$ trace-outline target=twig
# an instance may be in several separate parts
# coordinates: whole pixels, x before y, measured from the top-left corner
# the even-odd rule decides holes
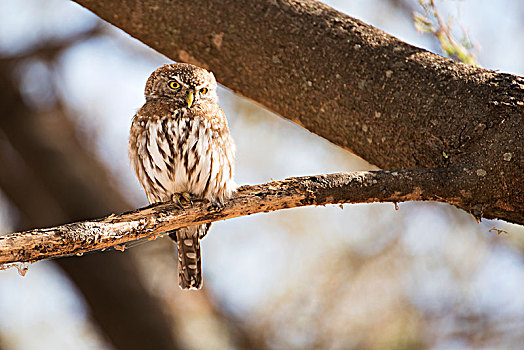
[[[446,24],[442,17],[438,11],[434,0],[429,0],[429,2],[419,1],[425,12],[425,15],[414,12],[414,19],[417,30],[429,33],[436,37],[439,41],[442,50],[450,57],[458,60],[464,63],[474,65],[478,65],[474,54],[467,49],[474,46],[469,41],[465,44],[457,42],[452,35],[450,25]],[[436,19],[437,24],[436,28],[431,22],[427,15],[431,15]],[[466,38],[466,32],[463,28],[464,37]]]

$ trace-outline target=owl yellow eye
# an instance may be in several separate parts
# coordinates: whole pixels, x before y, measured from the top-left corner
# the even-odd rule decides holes
[[[209,91],[208,90],[207,88],[204,88],[200,89],[200,91],[201,94],[205,94]]]
[[[181,86],[178,82],[174,81],[170,81],[169,80],[168,85],[171,89],[179,89]]]

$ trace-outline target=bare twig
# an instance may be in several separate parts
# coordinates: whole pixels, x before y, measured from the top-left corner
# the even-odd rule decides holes
[[[448,182],[449,177],[457,175],[446,169],[416,169],[414,170],[343,173],[293,178],[252,186],[242,186],[220,210],[206,202],[196,202],[192,207],[181,210],[171,203],[163,203],[128,212],[99,219],[83,221],[45,229],[38,229],[0,236],[0,264],[19,262],[32,262],[48,258],[76,254],[80,255],[84,252],[112,247],[131,241],[144,238],[155,239],[167,231],[190,225],[204,223],[257,213],[303,206],[348,203],[394,202],[421,200],[433,200],[455,204],[459,204],[466,199],[459,196],[450,198],[444,197],[445,189],[462,185]],[[461,192],[457,187],[455,193]]]
[[[7,56],[0,56],[0,60],[6,61],[7,60],[20,60],[26,58],[41,58],[50,61],[54,60],[56,56],[62,54],[67,49],[82,42],[83,41],[91,39],[104,33],[105,27],[102,22],[98,22],[87,30],[79,32],[61,40],[45,40],[39,43],[30,49],[22,52]]]
[[[425,13],[424,15],[415,12],[413,13],[416,29],[421,32],[426,32],[436,37],[439,41],[441,48],[445,54],[452,58],[471,65],[478,65],[478,64],[474,55],[470,50],[474,45],[468,40],[466,42],[466,32],[463,28],[464,38],[461,43],[456,41],[452,33],[451,24],[446,23],[438,11],[434,0],[429,0],[429,2],[419,1]],[[436,21],[436,26],[434,25],[429,17],[433,17]]]

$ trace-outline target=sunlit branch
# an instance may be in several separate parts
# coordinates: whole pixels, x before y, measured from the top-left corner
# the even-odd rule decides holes
[[[182,209],[170,202],[158,204],[117,215],[113,214],[103,218],[72,223],[50,228],[37,229],[0,236],[0,264],[19,262],[33,262],[48,258],[72,255],[112,247],[122,249],[122,244],[143,238],[154,239],[161,236],[164,232],[186,226],[205,223],[258,213],[305,206],[351,203],[393,202],[432,200],[456,204],[461,204],[462,197],[446,197],[445,193],[454,193],[447,179],[457,175],[446,169],[416,169],[412,170],[357,172],[290,178],[258,185],[240,187],[234,195],[219,208],[206,202],[196,201]]]

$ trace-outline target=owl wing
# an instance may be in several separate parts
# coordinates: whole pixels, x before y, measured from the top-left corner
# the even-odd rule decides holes
[[[174,171],[173,167],[176,162],[176,150],[173,144],[173,140],[176,136],[172,134],[173,128],[171,120],[177,119],[174,115],[173,108],[170,104],[162,101],[148,101],[134,116],[132,123],[129,141],[129,152],[131,164],[139,180],[145,191],[150,203],[169,200],[174,190]]]

